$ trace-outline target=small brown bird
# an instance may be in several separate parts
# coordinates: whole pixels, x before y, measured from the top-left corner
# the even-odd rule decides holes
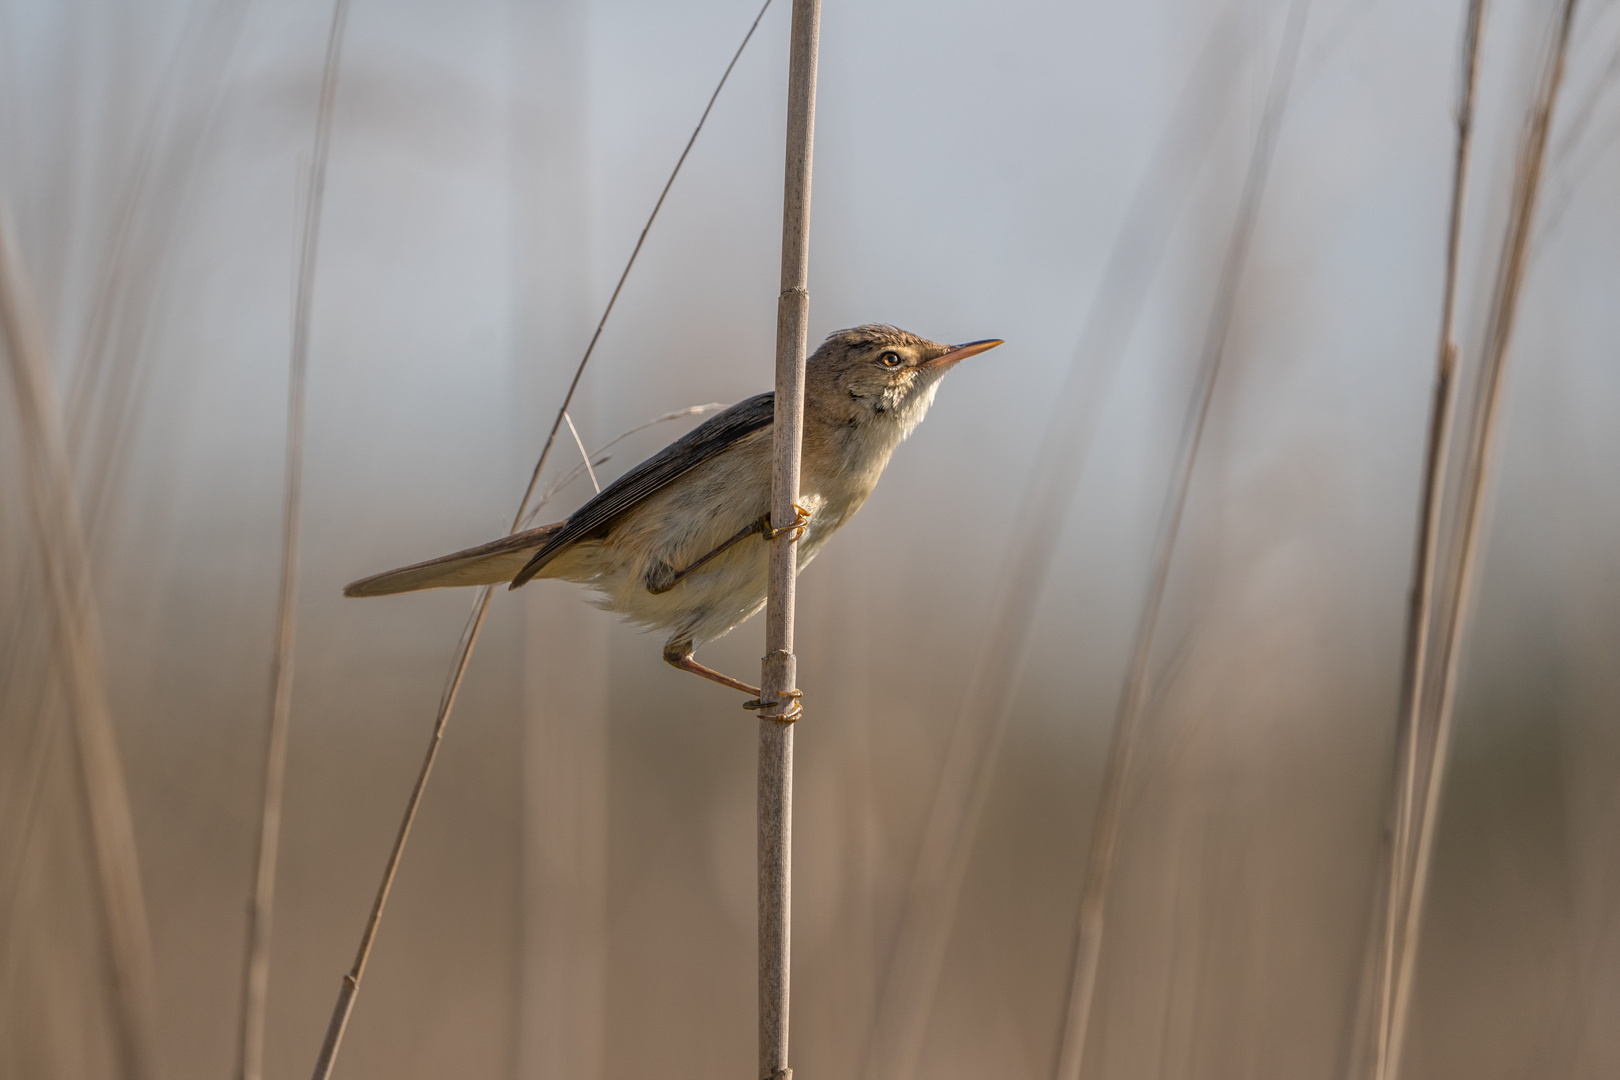
[[[536,528],[466,550],[356,581],[344,589],[346,596],[377,596],[431,588],[509,582],[514,589],[539,576],[582,583],[597,591],[593,603],[642,625],[670,632],[663,656],[672,665],[758,697],[758,688],[699,664],[692,656],[698,645],[721,636],[762,608],[766,602],[768,544],[744,542],[756,534],[769,538],[774,394],[764,393],[743,401],[697,427],[615,481],[563,522]],[[797,553],[800,571],[869,496],[895,448],[923,420],[944,374],[959,361],[1003,343],[997,338],[948,347],[883,324],[836,331],[807,360]]]

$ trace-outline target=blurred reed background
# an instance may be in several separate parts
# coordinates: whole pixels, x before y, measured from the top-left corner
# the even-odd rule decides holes
[[[1200,362],[1223,309],[1230,320],[1152,648],[1140,739],[1124,795],[1085,1077],[1350,1077],[1354,1072],[1393,780],[1405,620],[1441,307],[1465,1],[1246,0],[996,5],[955,1],[825,6],[811,262],[813,334],[883,320],[945,342],[1001,335],[1009,344],[956,372],[863,511],[801,579],[793,1064],[804,1077],[1051,1077],[1057,1068],[1081,889],[1105,758]],[[331,5],[233,0],[0,2],[0,192],[38,315],[55,416],[10,375],[0,386],[0,1076],[221,1077],[233,1071],[274,644],[293,279]],[[297,656],[264,1075],[306,1075],[371,899],[472,594],[460,591],[345,602],[338,589],[356,577],[500,534],[569,377],[667,172],[758,5],[564,1],[357,4],[348,15],[312,310]],[[338,1065],[338,1076],[703,1077],[744,1074],[754,1055],[753,724],[731,695],[666,668],[655,643],[583,604],[576,589],[543,583],[496,599],[421,814]],[[1510,346],[1401,1077],[1607,1077],[1620,1072],[1620,484],[1620,212],[1620,4],[1585,0],[1575,13]],[[757,393],[771,380],[789,5],[766,14],[653,229],[572,411],[588,447],[668,411]],[[1461,257],[1457,336],[1465,368],[1484,350],[1521,137],[1562,2],[1490,0]],[[1234,272],[1228,253],[1291,12],[1304,22],[1246,257]],[[720,670],[751,671],[762,631],[751,622],[704,654]],[[144,916],[108,924],[111,864],[138,876]],[[597,470],[612,477],[694,421],[639,432]],[[135,851],[97,846],[125,807]],[[581,478],[547,507],[558,518],[590,494]],[[549,473],[578,463],[563,441]]]

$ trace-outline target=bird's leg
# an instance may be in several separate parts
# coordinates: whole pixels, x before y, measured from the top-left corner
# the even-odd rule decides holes
[[[769,528],[769,516],[767,515],[750,523],[727,540],[682,570],[676,571],[661,564],[660,568],[669,572],[658,576],[656,582],[650,574],[647,581],[648,592],[657,595],[667,592],[687,576],[752,534]]]
[[[670,642],[665,648],[663,655],[665,660],[673,666],[700,676],[725,686],[753,695],[757,698],[760,693],[759,688],[730,677],[703,665],[694,659],[691,642]]]
[[[670,590],[683,579],[730,548],[756,532],[763,534],[766,540],[771,540],[790,530],[797,530],[793,540],[797,540],[802,534],[810,518],[810,512],[795,504],[797,519],[794,524],[778,529],[771,528],[769,512],[756,520],[682,570],[675,571],[663,564],[647,576],[646,584],[649,592],[655,595],[660,595]]]

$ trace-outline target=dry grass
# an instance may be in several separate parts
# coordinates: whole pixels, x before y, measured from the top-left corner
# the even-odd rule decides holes
[[[825,555],[803,595],[801,643],[815,643],[805,674],[817,724],[800,743],[794,1061],[806,1073],[904,1080],[920,1071],[941,1075],[1045,1076],[1064,1038],[1059,1073],[1220,1077],[1317,1074],[1290,1065],[1330,1060],[1349,1046],[1349,1075],[1394,1078],[1405,1043],[1405,1072],[1430,1075],[1597,1075],[1612,1061],[1615,1044],[1601,1022],[1615,1000],[1612,839],[1615,804],[1601,778],[1613,770],[1613,745],[1600,721],[1613,702],[1614,681],[1605,675],[1573,690],[1562,671],[1523,687],[1542,736],[1533,744],[1481,747],[1472,697],[1455,718],[1459,658],[1505,655],[1497,587],[1524,566],[1503,571],[1499,550],[1525,557],[1522,517],[1492,528],[1493,456],[1522,467],[1519,433],[1571,438],[1571,458],[1588,451],[1515,394],[1514,446],[1508,455],[1497,418],[1507,351],[1531,344],[1546,350],[1549,378],[1575,376],[1555,369],[1564,340],[1514,315],[1545,315],[1545,298],[1572,342],[1593,343],[1582,292],[1593,279],[1559,279],[1557,295],[1520,304],[1530,266],[1562,266],[1545,260],[1548,232],[1569,203],[1559,199],[1560,167],[1578,179],[1602,159],[1602,136],[1610,129],[1612,102],[1598,88],[1581,97],[1583,69],[1572,68],[1549,141],[1554,94],[1545,77],[1517,161],[1512,217],[1499,249],[1493,233],[1482,277],[1496,271],[1479,355],[1457,356],[1454,337],[1475,353],[1474,333],[1454,332],[1456,280],[1474,258],[1458,253],[1470,107],[1460,117],[1436,393],[1425,418],[1416,407],[1427,386],[1406,388],[1415,406],[1312,411],[1309,395],[1331,387],[1387,402],[1394,395],[1363,372],[1314,383],[1321,370],[1372,357],[1372,335],[1346,328],[1341,341],[1317,322],[1310,334],[1292,335],[1289,319],[1367,319],[1370,291],[1336,306],[1316,290],[1340,232],[1364,232],[1359,216],[1346,228],[1310,205],[1313,198],[1337,200],[1330,213],[1390,179],[1370,161],[1394,143],[1379,142],[1355,127],[1372,120],[1314,90],[1343,88],[1345,68],[1328,63],[1328,52],[1421,23],[1431,37],[1409,44],[1413,68],[1449,59],[1449,39],[1436,48],[1441,21],[1378,7],[1379,26],[1361,32],[1365,6],[1314,10],[1289,105],[1288,151],[1297,135],[1313,137],[1312,156],[1284,153],[1266,198],[1264,240],[1255,242],[1251,273],[1239,273],[1243,259],[1226,256],[1212,320],[1204,310],[1214,276],[1197,268],[1177,280],[1177,264],[1164,257],[1182,209],[1205,177],[1223,117],[1245,84],[1241,52],[1266,36],[1254,33],[1261,8],[1236,0],[1202,55],[1119,231],[1059,395],[1037,404],[1053,417],[1039,440],[1000,430],[1007,443],[984,451],[949,480],[964,506],[985,493],[972,462],[985,462],[1019,486],[994,512],[1018,510],[1008,551],[975,550],[971,570],[938,556],[955,537],[935,531],[940,519],[900,514],[900,528],[877,530],[885,505],[905,505],[898,481],[862,517],[865,546],[854,538]],[[129,185],[109,192],[67,259],[51,246],[69,244],[36,217],[41,173],[16,173],[21,190],[12,192],[31,215],[22,222],[47,324],[63,327],[65,343],[83,306],[90,326],[57,367],[64,395],[55,450],[48,430],[0,419],[7,443],[29,454],[0,461],[15,497],[0,501],[0,1042],[20,1076],[42,1061],[52,1072],[98,1075],[114,1070],[80,1067],[79,1043],[135,1075],[214,1075],[230,1067],[233,955],[258,749],[222,718],[256,714],[266,605],[246,567],[268,567],[274,529],[258,519],[263,478],[255,470],[274,462],[243,424],[226,442],[232,452],[253,449],[251,466],[228,471],[238,502],[220,501],[200,512],[163,502],[208,490],[196,483],[203,436],[176,422],[178,448],[143,443],[159,420],[189,415],[167,393],[217,390],[218,382],[176,378],[157,364],[200,354],[189,308],[168,317],[174,285],[189,285],[181,258],[219,261],[204,243],[170,252],[172,228],[240,211],[238,193],[209,202],[238,176],[206,173],[188,187],[204,123],[217,107],[234,126],[247,93],[221,108],[215,98],[184,105],[156,124],[130,157]],[[672,1076],[745,1070],[752,1004],[752,881],[735,881],[753,823],[752,794],[734,781],[751,749],[700,724],[703,700],[678,685],[673,690],[638,666],[644,658],[629,639],[570,596],[577,622],[551,622],[563,597],[540,599],[523,614],[530,644],[514,647],[489,592],[479,594],[441,694],[426,756],[338,1009],[347,1020],[431,769],[435,804],[421,820],[366,1017],[347,1037],[347,1070],[444,1073],[445,1063],[499,1076],[559,1068],[582,1078],[640,1072],[650,1066]],[[289,772],[279,926],[276,934],[276,1007],[269,1014],[269,1074],[286,1072],[325,1020],[325,956],[343,947],[342,913],[364,905],[366,849],[386,844],[375,790],[416,763],[391,758],[392,739],[376,731],[436,687],[408,684],[413,668],[434,654],[397,649],[393,635],[426,636],[425,624],[343,627],[363,648],[321,655],[333,625],[325,590],[305,590],[299,627],[299,736]],[[1122,751],[1116,737],[1093,858],[1113,848],[1114,860],[1085,881],[1089,907],[1072,979],[1067,962],[1080,852],[1096,756],[1082,722],[1115,704],[1092,692],[1130,646],[1140,587],[1130,576],[1130,610],[1121,615],[1119,568],[1137,563],[1127,545],[1088,547],[1132,535],[1136,521],[1115,511],[1108,484],[1141,484],[1135,471],[1182,420],[1183,379],[1161,385],[1158,370],[1129,370],[1107,415],[1131,426],[1120,442],[1093,445],[1106,398],[1139,321],[1145,352],[1185,332],[1164,328],[1189,315],[1219,364],[1221,347],[1230,350],[1204,434],[1214,374],[1196,380],[1123,694],[1124,720],[1135,717],[1141,736]],[[881,185],[853,166],[846,177],[842,160],[910,146],[908,131],[850,142],[849,83],[861,109],[883,107],[883,70],[862,65],[851,79],[846,50],[879,23],[875,13],[852,11],[857,34],[828,42],[826,204],[839,214],[826,250],[837,253],[851,189],[864,198]],[[1544,647],[1544,656],[1603,671],[1603,649],[1612,644],[1612,590],[1593,538],[1582,571],[1591,574],[1586,624],[1566,625],[1564,611],[1507,601],[1515,623],[1509,638]],[[519,515],[526,526],[542,509],[599,477],[619,439],[592,453],[592,426],[576,401],[556,413],[573,431],[574,450],[547,464],[554,427]],[[1324,459],[1300,455],[1286,483],[1254,480],[1255,460],[1276,450],[1248,423],[1303,404]],[[158,95],[192,94],[222,71],[222,56],[194,53],[222,39],[243,8],[206,3],[186,26],[186,49],[194,50]],[[271,770],[285,745],[299,508],[284,511],[278,669],[272,716],[283,727],[264,761]],[[1511,793],[1480,779],[1479,757],[1527,751],[1544,768],[1547,816],[1527,825]],[[1439,235],[1450,139],[1431,137],[1425,162],[1406,162],[1400,208]],[[1389,640],[1404,621],[1408,639],[1382,884],[1366,874],[1383,810],[1384,744],[1401,656]],[[1527,1050],[1502,1056],[1500,1069],[1455,1069],[1461,1056],[1486,1057],[1506,1023],[1488,1010],[1504,1003],[1544,1003],[1520,1022]],[[1302,522],[1313,499],[1335,500],[1354,512],[1320,515],[1342,526],[1362,512],[1368,531],[1397,541],[1324,540]],[[1431,423],[1415,558],[1407,562],[1409,513],[1400,512],[1421,422]],[[161,966],[153,995],[151,945],[145,946],[145,988],[130,976],[142,884],[134,871],[136,838]],[[348,341],[317,369],[316,409],[331,407],[356,355],[364,355],[370,336]],[[1414,435],[1381,480],[1367,461],[1374,440],[1351,424],[1333,425],[1349,417]],[[307,536],[328,529],[319,463],[327,461],[327,427],[313,418]],[[932,90],[947,100],[952,86],[994,68],[993,79],[1016,84],[1023,72],[996,70],[997,47],[989,45],[951,68]],[[872,276],[860,277],[859,261],[834,265],[861,283],[857,291],[819,285],[830,313],[855,300],[889,303]],[[691,322],[677,332],[729,355],[748,334],[714,331],[713,311],[692,305]],[[1427,380],[1432,308],[1418,334],[1377,339],[1387,354],[1417,358]],[[393,77],[376,50],[344,77],[345,117],[351,85],[378,98],[379,80]],[[275,88],[289,103],[276,123],[303,131],[307,66]],[[1322,180],[1327,155],[1355,149],[1349,168],[1377,175],[1360,190]],[[1501,913],[1518,914],[1499,893],[1541,888],[1550,899],[1545,913],[1502,924]],[[208,401],[234,420],[265,413],[262,357],[254,367],[252,403]],[[184,557],[151,559],[151,534],[186,531]],[[31,419],[54,416],[58,406],[19,381],[16,398]],[[1579,518],[1586,537],[1612,535],[1599,492]],[[1355,583],[1308,592],[1316,583],[1278,563],[1295,559],[1317,573],[1341,574]],[[1572,35],[1573,6],[1561,5],[1560,49],[1592,40],[1595,19]],[[1242,366],[1250,355],[1257,370],[1278,343],[1301,344],[1250,386]],[[464,676],[487,613],[494,615],[479,672],[461,699]],[[440,528],[448,505],[432,490],[413,490],[419,513]],[[306,544],[304,575],[313,583],[349,568],[323,565],[319,546]],[[467,744],[434,765],[453,706]],[[214,641],[197,648],[187,624],[224,641],[232,619],[252,654]],[[1361,1017],[1343,1022],[1366,938]],[[907,469],[938,445],[939,427],[930,427],[901,459]],[[102,824],[108,801],[135,801],[121,833]],[[968,153],[922,183],[947,185],[974,168]],[[1078,249],[1112,223],[1083,218],[1083,230],[1055,241]],[[1238,248],[1223,204],[1209,220],[1217,244]],[[119,792],[112,716],[127,749],[128,796]],[[1603,217],[1579,203],[1587,248],[1612,238],[1597,235]],[[115,952],[116,995],[86,976]],[[1445,112],[1436,74],[1412,111]],[[1151,287],[1164,283],[1163,322],[1141,317]],[[1493,541],[1487,603],[1478,583],[1488,531],[1509,539]],[[534,338],[511,350],[523,363],[535,345],[559,339],[568,328],[547,311],[547,329],[562,327],[556,338]],[[1064,519],[1086,474],[1088,511],[1071,527]],[[1595,717],[1580,742],[1563,710],[1584,707]],[[1060,644],[1041,641],[1038,616],[1074,635]],[[342,279],[343,259],[322,258],[323,289]],[[289,414],[289,497],[301,469],[293,455],[297,425]],[[1017,212],[985,218],[1012,244]],[[274,828],[260,841],[260,880],[273,863]],[[659,409],[634,396],[615,425]],[[1229,346],[1219,309],[1242,303]],[[434,121],[409,115],[412,152]],[[1559,983],[1561,950],[1577,953],[1569,987]],[[1615,71],[1606,39],[1582,54]],[[1523,513],[1523,472],[1510,476],[1513,511]],[[1416,584],[1409,612],[1396,595],[1409,570]],[[983,524],[952,517],[959,535],[982,538]],[[357,134],[371,139],[373,116],[356,105]],[[1463,752],[1444,779],[1452,725]],[[1141,143],[1099,144],[1133,162]],[[543,666],[534,655],[583,630]],[[973,281],[971,240],[963,242],[962,281]],[[1385,117],[1378,122],[1434,136],[1438,119],[1428,129]],[[948,387],[937,425],[954,422],[945,406],[961,407]],[[1264,62],[1255,65],[1255,103],[1266,92]],[[891,260],[885,273],[890,283],[915,276]],[[1303,645],[1285,639],[1307,626],[1321,640]],[[1511,950],[1548,954],[1498,967]],[[1345,595],[1352,589],[1374,594],[1365,612]],[[268,940],[268,898],[252,936]],[[484,450],[501,422],[483,413]],[[498,98],[505,86],[499,74],[478,85]],[[64,896],[90,904],[67,912],[50,907]],[[158,645],[132,641],[131,629],[152,629]],[[1483,0],[1471,4],[1471,56]],[[95,639],[99,614],[106,619],[106,657]],[[154,1000],[168,1003],[170,1023],[159,1028]],[[1159,426],[1164,394],[1172,394],[1174,415]],[[1273,33],[1284,5],[1263,5]],[[129,568],[151,573],[150,581],[131,588]],[[991,287],[972,296],[988,308],[998,302]],[[246,1037],[241,1048],[243,1075],[253,1075]],[[1492,179],[1474,158],[1474,187]],[[183,192],[202,193],[194,219]],[[1259,205],[1246,189],[1240,220]],[[1307,111],[1326,133],[1295,123]],[[1066,571],[1065,558],[1085,559],[1083,572]],[[37,547],[49,573],[32,575]],[[1250,147],[1231,151],[1237,174]],[[1464,855],[1491,864],[1458,870]],[[329,1069],[339,1043],[330,1039],[323,1067]],[[1253,514],[1257,521],[1232,528],[1231,517]],[[435,51],[446,72],[461,60]],[[355,326],[374,316],[356,302]],[[552,195],[538,182],[522,198]],[[1278,266],[1300,275],[1277,285]],[[1549,543],[1536,558],[1563,559]],[[1459,970],[1493,989],[1464,985]],[[1501,803],[1481,813],[1480,793]],[[1096,270],[1087,250],[1081,282]],[[1469,614],[1488,631],[1482,647]],[[485,102],[498,125],[511,117]],[[981,436],[968,425],[953,430],[962,438]],[[1438,810],[1446,812],[1436,859]],[[280,774],[266,776],[266,792],[280,786]],[[997,562],[997,582],[979,580]],[[1357,458],[1351,465],[1329,460],[1334,454]],[[307,322],[307,285],[298,286]],[[183,466],[178,475],[161,472],[171,462]]]
[[[1450,744],[1461,648],[1475,590],[1486,495],[1490,483],[1504,366],[1517,313],[1551,126],[1576,8],[1575,0],[1566,0],[1557,11],[1536,94],[1518,149],[1511,204],[1486,323],[1486,338],[1475,379],[1474,396],[1459,432],[1455,473],[1447,468],[1445,447],[1451,440],[1445,419],[1455,351],[1451,338],[1456,248],[1470,110],[1460,111],[1457,177],[1453,201],[1453,226],[1442,328],[1440,389],[1435,400],[1435,440],[1429,452],[1411,637],[1408,644],[1408,683],[1401,726],[1403,736],[1384,951],[1385,975],[1380,979],[1377,1042],[1372,1075],[1382,1080],[1398,1077],[1402,1061],[1436,824]],[[1467,72],[1471,84],[1481,18],[1477,4],[1470,9]],[[1440,536],[1441,507],[1449,505],[1452,529]]]
[[[1456,112],[1457,139],[1454,158],[1437,363],[1424,461],[1424,485],[1414,552],[1402,675],[1401,712],[1397,726],[1397,762],[1388,863],[1381,869],[1384,903],[1372,925],[1347,1074],[1388,1075],[1399,911],[1410,888],[1413,851],[1413,805],[1421,746],[1414,708],[1419,669],[1423,666],[1426,628],[1432,614],[1435,558],[1439,535],[1440,486],[1453,422],[1457,346],[1455,340],[1456,298],[1469,157],[1478,86],[1480,46],[1484,9],[1484,0],[1470,0],[1464,28],[1461,93]],[[1372,1022],[1370,1050],[1367,1023]]]
[[[309,349],[316,266],[343,38],[348,16],[348,0],[335,0],[327,44],[307,190],[297,278],[289,369],[281,573],[271,674],[271,698],[267,730],[262,807],[253,890],[249,898],[237,1073],[240,1080],[258,1080],[262,1077],[277,861],[280,840],[293,684]]]
[[[154,962],[123,767],[107,701],[88,550],[81,523],[44,330],[6,209],[0,205],[0,325],[17,398],[28,495],[38,550],[42,560],[56,646],[53,661],[65,690],[91,829],[104,924],[110,949],[121,1028],[124,1070],[134,1080],[157,1077]]]
[[[195,6],[187,15],[182,37],[133,143],[134,157],[126,177],[115,187],[114,212],[105,251],[100,261],[65,404],[65,432],[68,448],[79,476],[87,542],[97,551],[121,486],[120,474],[146,405],[154,357],[151,349],[152,323],[170,277],[211,134],[218,117],[234,53],[240,43],[248,15],[246,5],[220,0]]]

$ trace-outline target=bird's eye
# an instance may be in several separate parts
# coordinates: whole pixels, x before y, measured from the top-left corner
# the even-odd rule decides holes
[[[901,362],[901,358],[897,352],[889,351],[882,354],[879,359],[882,364],[886,367],[892,368],[900,366]]]

